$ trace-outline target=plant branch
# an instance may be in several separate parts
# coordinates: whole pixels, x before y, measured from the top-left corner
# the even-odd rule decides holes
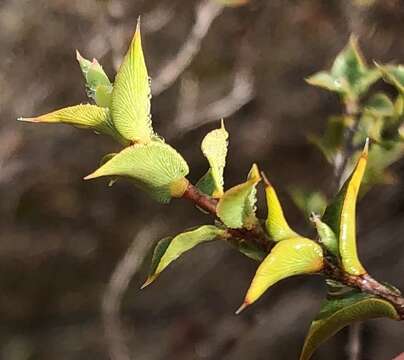
[[[228,229],[228,233],[235,238],[242,239],[253,244],[257,246],[262,250],[268,253],[272,248],[274,244],[265,234],[260,227],[255,227],[257,228],[249,229],[244,228],[238,229]],[[218,201],[215,199],[201,192],[193,185],[190,182],[185,192],[182,197],[191,201],[198,207],[217,217],[217,207]]]
[[[356,288],[367,293],[381,298],[391,303],[397,311],[401,320],[404,320],[404,298],[395,290],[380,283],[367,274],[357,276],[348,274],[325,258],[324,265],[323,274],[330,278],[340,282],[350,287]],[[251,230],[243,228],[241,229],[230,229],[228,233],[237,238],[242,238],[246,241],[258,246],[260,250],[268,253],[273,246],[273,242],[269,240],[263,232],[253,229]],[[183,198],[191,201],[198,207],[216,216],[217,200],[210,197],[202,193],[193,185],[189,183],[188,187],[183,196]]]

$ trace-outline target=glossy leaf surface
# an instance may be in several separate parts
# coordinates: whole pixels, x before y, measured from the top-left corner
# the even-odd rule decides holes
[[[296,275],[314,273],[320,271],[323,267],[323,253],[320,245],[309,239],[301,237],[295,237],[277,243],[270,253],[259,266],[246,295],[243,305],[238,311],[239,312],[249,305],[253,303],[271,286],[281,280]]]
[[[217,214],[221,221],[227,226],[231,228],[239,228],[243,227],[250,228],[256,223],[255,212],[256,192],[255,187],[261,179],[259,174],[258,167],[254,164],[248,176],[247,181],[239,185],[233,187],[226,191],[219,201],[217,208]]]
[[[136,185],[150,194],[155,199],[160,202],[166,203],[174,196],[180,196],[180,189],[175,187],[183,187],[182,193],[186,188],[187,182],[184,177],[189,173],[188,165],[179,153],[167,144],[159,142],[153,142],[146,144],[136,144],[126,148],[115,156],[86,178],[91,179],[104,176],[122,176],[130,178]]]
[[[216,198],[220,198],[223,194],[223,187],[224,185],[223,174],[226,162],[227,151],[228,145],[228,133],[225,128],[222,120],[222,125],[220,129],[216,129],[208,133],[205,137],[202,142],[201,148],[204,155],[207,158],[210,165],[210,171],[209,175],[213,181],[214,185],[214,189],[211,195]]]
[[[300,358],[300,360],[309,360],[317,348],[341,329],[353,322],[376,318],[385,317],[398,320],[398,316],[394,307],[388,302],[378,298],[362,293],[355,293],[346,294],[343,298],[325,301],[317,318],[312,323],[308,334],[306,338]]]
[[[320,241],[327,249],[332,254],[338,257],[339,255],[339,247],[338,240],[334,232],[326,223],[322,222],[319,216],[313,215],[312,214],[311,219],[315,225],[319,236]]]
[[[265,179],[266,186],[265,188],[268,211],[267,219],[265,223],[267,231],[273,241],[279,241],[287,239],[292,237],[296,237],[301,236],[291,229],[286,219],[281,205],[276,192],[274,188],[266,178]]]
[[[165,268],[184,253],[195,247],[197,245],[201,243],[213,240],[221,236],[225,236],[225,230],[223,230],[211,225],[205,225],[190,231],[185,232],[173,237],[162,239],[155,248],[152,260],[151,269],[148,278],[142,288],[153,282]]]
[[[151,88],[141,43],[140,25],[138,24],[133,40],[120,68],[116,76],[112,96],[112,103],[111,108],[112,118],[116,128],[121,134],[125,138],[134,142],[140,142],[144,143],[149,142],[154,135],[152,127],[150,111],[151,105]]]
[[[355,275],[362,275],[366,272],[359,260],[357,252],[356,235],[356,204],[360,186],[365,172],[368,156],[368,143],[365,147],[352,174],[345,183],[333,202],[327,207],[322,220],[329,225],[338,238],[339,246],[339,250],[341,257],[344,270],[350,274]]]

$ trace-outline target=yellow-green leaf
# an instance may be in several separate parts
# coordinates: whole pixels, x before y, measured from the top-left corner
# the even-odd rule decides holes
[[[268,211],[267,219],[265,223],[267,231],[271,238],[275,241],[279,241],[287,239],[292,237],[296,237],[301,236],[292,230],[287,222],[283,212],[283,210],[275,190],[267,178],[264,178],[265,182],[265,188]]]
[[[368,68],[362,55],[359,48],[357,38],[352,34],[347,45],[337,56],[329,72],[322,71],[308,78],[307,82],[312,85],[317,86],[339,93],[345,98],[350,99],[354,99],[364,94],[372,84],[380,78],[380,72],[373,68],[371,69]]]
[[[92,99],[95,100],[96,104],[102,107],[109,107],[111,102],[111,95],[113,86],[105,72],[101,66],[95,58],[92,62],[81,56],[81,54],[76,50],[76,57],[82,71],[84,77],[86,81],[86,87],[88,96]]]
[[[221,128],[213,130],[206,135],[202,142],[201,148],[203,153],[207,159],[209,163],[210,167],[210,174],[214,182],[215,189],[211,195],[216,198],[220,198],[223,194],[223,187],[224,185],[223,174],[226,162],[227,151],[228,145],[228,133],[224,127],[224,124],[222,120]]]
[[[325,223],[321,221],[320,217],[314,214],[309,218],[312,220],[316,227],[320,242],[325,246],[329,252],[337,257],[339,257],[339,249],[338,240],[333,230]]]
[[[153,142],[146,144],[137,144],[127,147],[103,165],[97,170],[84,179],[91,179],[104,176],[121,176],[130,178],[138,187],[147,192],[156,200],[163,203],[167,203],[173,196],[178,197],[182,195],[179,187],[182,187],[182,193],[186,190],[187,182],[184,177],[189,173],[188,165],[179,153],[167,144],[159,142]]]
[[[195,186],[203,193],[207,195],[212,196],[216,189],[215,181],[212,174],[212,169],[209,169],[198,181]]]
[[[341,81],[335,78],[329,73],[325,71],[321,71],[307,78],[306,77],[306,82],[311,85],[323,88],[327,90],[333,91],[336,92],[343,92],[343,87]]]
[[[60,123],[72,125],[81,128],[91,129],[98,133],[102,133],[113,137],[122,143],[126,143],[117,132],[111,122],[109,110],[95,105],[86,104],[82,104],[57,110],[47,114],[32,118],[20,118],[17,120],[39,123]]]
[[[150,82],[146,66],[141,41],[140,26],[138,22],[137,28],[129,49],[116,76],[112,96],[112,103],[111,108],[112,118],[116,128],[123,137],[134,142],[140,142],[145,143],[150,141],[154,134],[152,127],[150,111],[151,105],[151,93]]]
[[[142,287],[143,288],[153,282],[166,267],[184,253],[201,243],[213,240],[219,237],[224,237],[226,233],[225,230],[217,228],[216,226],[206,225],[180,234],[174,237],[169,237],[161,240],[155,248],[152,260],[151,270],[150,270],[149,275],[145,283]]]
[[[317,348],[323,343],[343,328],[353,322],[376,318],[385,317],[396,320],[400,319],[394,307],[387,301],[362,293],[355,293],[353,294],[345,295],[344,298],[338,299],[328,300],[324,303],[318,316],[312,323],[308,334],[306,338],[300,358],[300,360],[309,360]]]
[[[314,273],[320,271],[323,267],[323,253],[320,245],[309,239],[301,237],[295,237],[277,243],[270,253],[259,266],[246,295],[243,305],[238,309],[237,314],[245,308],[253,303],[271,286],[281,280],[296,275]]]
[[[365,147],[352,174],[348,179],[332,203],[327,207],[322,220],[331,227],[338,239],[339,245],[339,250],[341,257],[344,270],[350,274],[355,275],[363,275],[366,271],[359,260],[357,252],[356,235],[356,204],[360,186],[366,167],[368,155],[368,142]]]
[[[255,187],[261,179],[257,165],[254,164],[248,176],[248,180],[241,184],[233,187],[226,191],[220,199],[217,208],[217,215],[225,225],[231,228],[239,228],[244,227],[249,228],[255,225],[256,221],[255,212],[255,204],[256,200],[255,195]]]

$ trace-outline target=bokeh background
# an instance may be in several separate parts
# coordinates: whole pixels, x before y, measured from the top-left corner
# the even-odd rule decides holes
[[[175,201],[169,206],[158,205],[123,180],[109,189],[104,181],[85,182],[81,179],[95,168],[103,155],[118,148],[110,139],[65,126],[46,126],[18,123],[16,117],[41,114],[57,108],[87,101],[80,71],[75,59],[76,47],[84,56],[98,58],[112,79],[126,49],[138,16],[142,16],[144,47],[151,77],[159,80],[166,65],[176,55],[194,27],[199,0],[0,0],[0,358],[6,360],[48,360],[109,359],[112,352],[121,359],[148,359],[226,359],[230,360],[297,359],[305,334],[325,292],[323,285],[314,277],[294,278],[276,285],[255,305],[239,316],[234,315],[257,265],[221,243],[210,243],[192,251],[169,268],[154,285],[140,293],[139,288],[147,272],[147,261],[138,268],[123,296],[122,334],[115,330],[114,318],[105,332],[101,308],[109,308],[104,294],[114,270],[130,246],[135,246],[127,263],[128,268],[145,246],[187,227],[210,221],[189,204]],[[350,33],[356,32],[367,59],[404,61],[404,3],[400,0],[357,1],[253,0],[247,7],[219,9],[204,2],[206,12],[216,9],[217,13],[196,57],[178,79],[152,98],[153,120],[156,130],[180,151],[192,166],[191,179],[196,180],[206,171],[207,165],[198,146],[207,131],[218,126],[217,120],[223,116],[230,135],[230,148],[226,173],[226,186],[234,185],[244,178],[252,162],[258,162],[278,188],[292,224],[308,235],[312,231],[286,191],[295,184],[331,194],[332,170],[317,149],[307,142],[307,133],[322,133],[327,116],[341,110],[338,101],[333,95],[307,85],[303,78],[330,65],[335,55],[346,43]],[[402,160],[393,166],[398,179],[394,185],[377,186],[368,193],[359,206],[360,253],[367,267],[376,277],[404,288],[404,194],[402,184],[404,165]],[[360,359],[387,360],[404,351],[402,324],[386,320],[369,321],[359,329],[362,346]],[[347,328],[322,347],[314,358],[332,360],[348,358],[350,333]],[[111,341],[118,349],[110,350]],[[143,244],[141,251],[134,244]]]

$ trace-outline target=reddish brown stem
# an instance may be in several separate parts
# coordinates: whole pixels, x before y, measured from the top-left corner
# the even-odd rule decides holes
[[[379,297],[388,301],[396,308],[401,320],[404,320],[404,298],[396,291],[380,283],[367,274],[359,276],[351,275],[343,271],[338,267],[326,259],[323,272],[327,277],[340,282],[350,287],[356,288],[362,291]],[[254,229],[246,229],[229,229],[228,231],[233,237],[241,239],[255,245],[264,252],[269,253],[273,246],[273,242],[269,240],[260,228]],[[202,193],[193,185],[190,182],[182,198],[188,199],[200,208],[217,217],[217,200],[210,197]]]
[[[399,292],[378,282],[368,274],[360,275],[359,276],[351,275],[343,271],[335,265],[328,261],[325,261],[324,274],[333,279],[351,287],[356,288],[362,291],[382,298],[388,301],[396,308],[401,320],[404,320],[404,298],[399,293]]]
[[[228,229],[228,233],[232,235],[235,238],[242,239],[255,245],[266,252],[269,252],[273,246],[273,242],[270,241],[260,229],[258,226],[256,229]],[[189,183],[187,188],[182,197],[191,201],[197,206],[202,209],[210,213],[215,216],[217,216],[217,200],[200,192],[195,186]]]

